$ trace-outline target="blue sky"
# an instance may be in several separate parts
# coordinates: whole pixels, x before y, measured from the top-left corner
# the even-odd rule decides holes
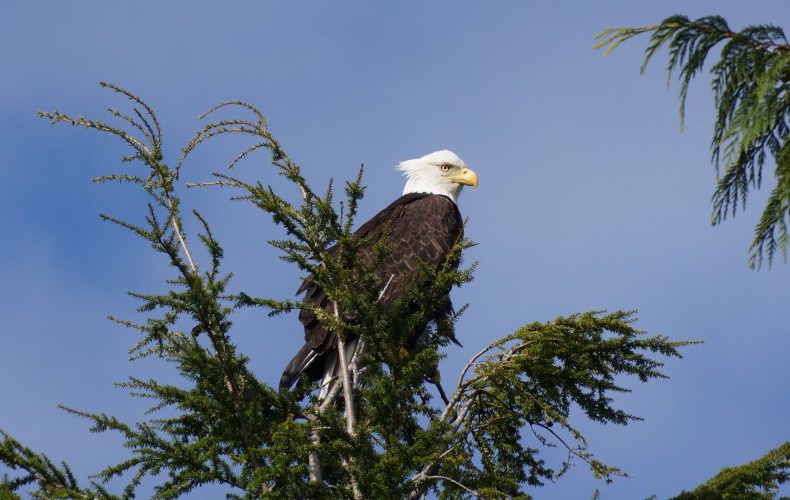
[[[136,335],[109,322],[106,315],[137,318],[129,291],[160,291],[169,272],[163,259],[139,240],[97,219],[99,211],[139,221],[143,209],[140,195],[127,186],[90,184],[91,177],[130,168],[117,160],[126,153],[119,141],[63,126],[51,127],[34,113],[38,108],[107,119],[106,107],[126,104],[97,85],[106,80],[138,92],[157,110],[165,132],[166,154],[172,164],[200,124],[195,116],[222,100],[243,99],[262,107],[276,136],[316,187],[352,177],[364,162],[368,188],[359,219],[365,220],[400,194],[404,180],[393,168],[397,162],[444,148],[455,150],[480,176],[480,188],[460,197],[461,212],[470,219],[466,234],[478,243],[465,257],[480,262],[474,283],[454,292],[454,302],[472,304],[457,328],[465,348],[449,347],[443,373],[448,381],[480,347],[526,323],[593,309],[639,309],[639,327],[677,339],[705,339],[706,344],[685,349],[685,359],[667,363],[670,379],[637,386],[616,402],[646,420],[623,428],[580,423],[599,459],[622,467],[634,477],[605,485],[595,480],[581,464],[556,484],[531,492],[538,498],[589,498],[597,487],[605,498],[666,497],[704,481],[722,467],[752,460],[788,439],[788,266],[779,261],[770,272],[747,269],[747,248],[766,193],[752,194],[748,209],[720,227],[710,226],[710,199],[716,179],[708,158],[714,104],[706,76],[691,85],[685,132],[679,131],[677,85],[667,88],[663,54],[641,78],[638,73],[646,38],[630,42],[605,59],[592,48],[594,35],[606,27],[653,25],[668,16],[722,14],[735,29],[764,22],[790,28],[790,6],[760,0],[679,2],[244,2],[220,5],[212,2],[153,2],[3,3],[0,7],[0,217],[0,312],[3,318],[0,370],[0,427],[28,445],[71,463],[81,478],[126,455],[116,436],[88,434],[87,424],[55,408],[58,403],[135,420],[146,406],[111,386],[129,376],[174,378],[156,362],[128,363],[126,352]],[[235,287],[261,296],[290,297],[300,281],[298,272],[281,261],[266,241],[282,234],[268,219],[245,205],[229,202],[227,189],[183,192],[185,206],[199,208],[224,244]],[[267,319],[261,310],[238,315],[233,335],[261,379],[273,384],[302,339],[295,316]],[[239,142],[222,140],[199,151],[183,170],[183,181],[204,181],[238,153]],[[278,183],[262,156],[239,167],[238,175]],[[204,491],[191,498],[211,498],[215,492]]]

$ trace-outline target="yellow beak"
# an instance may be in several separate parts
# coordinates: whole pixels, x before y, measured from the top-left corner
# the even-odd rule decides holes
[[[478,177],[476,173],[472,170],[465,167],[461,172],[461,174],[456,176],[450,177],[452,181],[464,185],[472,186],[476,189],[478,186]]]

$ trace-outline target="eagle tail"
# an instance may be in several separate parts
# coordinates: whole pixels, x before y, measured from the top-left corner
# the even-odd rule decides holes
[[[289,390],[293,386],[308,367],[318,358],[318,354],[305,344],[296,354],[285,368],[280,380],[279,387],[280,391]]]
[[[319,391],[318,400],[322,401],[328,397],[330,391],[334,386],[333,382],[342,380],[342,372],[337,351],[333,351],[326,355],[323,374]],[[360,339],[356,338],[349,341],[345,346],[345,358],[349,363],[353,364],[353,359],[357,354],[357,345]],[[356,377],[352,377],[352,384],[353,382]]]

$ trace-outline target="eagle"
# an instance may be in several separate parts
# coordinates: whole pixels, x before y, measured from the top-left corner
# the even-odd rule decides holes
[[[451,251],[463,234],[463,222],[457,205],[459,196],[464,186],[478,187],[478,177],[456,154],[445,149],[411,160],[400,162],[397,167],[407,178],[402,195],[354,232],[354,238],[368,238],[369,243],[356,252],[360,261],[370,263],[373,259],[373,244],[380,240],[389,250],[374,270],[381,286],[379,300],[386,307],[394,303],[402,289],[417,272],[421,264],[438,269],[447,263],[457,268],[457,259],[449,262]],[[285,368],[280,381],[280,390],[288,390],[302,377],[321,382],[320,399],[325,397],[331,384],[340,374],[337,336],[322,324],[313,309],[304,308],[300,311],[299,320],[303,326],[305,343]],[[304,294],[303,303],[333,311],[334,305],[311,275],[304,280],[295,294]],[[436,321],[449,316],[453,309],[448,299],[446,307],[442,308],[434,319]],[[356,347],[357,339],[346,339],[346,352],[351,353]],[[329,255],[335,255],[339,249],[337,245],[327,250]],[[452,335],[451,340],[460,344]]]

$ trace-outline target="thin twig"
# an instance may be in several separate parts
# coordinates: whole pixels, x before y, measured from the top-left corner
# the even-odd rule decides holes
[[[379,301],[380,302],[384,296],[390,284],[396,275],[392,274],[391,275],[387,282],[380,292],[377,301]]]
[[[464,368],[458,378],[457,384],[449,403],[446,405],[445,409],[440,417],[440,420],[445,420],[449,415],[453,406],[459,401],[464,391],[462,391],[464,379],[468,371],[482,355],[494,348],[500,341],[497,341],[490,344],[473,356]]]
[[[333,380],[327,393],[327,395],[318,408],[319,413],[323,411],[334,403],[342,388],[342,384],[340,380]]]
[[[468,399],[466,404],[451,425],[456,433],[457,432],[467,415],[472,405],[478,394],[477,392],[474,392]]]
[[[167,191],[166,190],[165,194],[169,209],[171,213],[171,223],[173,227],[183,251],[189,263],[191,269],[193,273],[197,273],[197,268],[194,262],[183,235],[180,226],[177,221],[175,214],[172,213],[173,207],[173,203]]]
[[[439,420],[445,420],[451,416],[452,411],[460,401],[467,400],[463,406],[450,424],[454,434],[458,433],[480,391],[474,389],[471,393],[467,392],[468,383],[465,379],[470,369],[478,364],[477,360],[485,354],[503,343],[501,339],[490,344],[475,354],[466,365],[459,376],[456,388],[451,399],[446,406]],[[431,477],[441,477],[439,476],[430,476],[431,471],[436,467],[443,458],[459,445],[456,442],[437,454],[412,479],[415,489],[409,498],[416,499],[420,497],[425,488],[419,485]],[[508,359],[527,345],[523,343],[512,348],[502,357]],[[456,483],[455,481],[447,478],[451,482]],[[472,377],[472,381],[478,379]]]
[[[454,449],[459,446],[460,442],[454,443],[441,452],[434,455],[430,462],[425,465],[421,471],[412,478],[412,483],[415,489],[408,498],[415,500],[421,496],[425,489],[423,484],[440,461],[450,453]],[[451,424],[454,433],[457,433],[462,425],[466,416],[470,410],[477,393],[474,393],[468,400],[466,404],[459,414],[455,421]]]
[[[467,492],[475,496],[479,496],[477,492],[457,481],[449,477],[443,476],[431,475],[433,476],[426,476],[423,480],[440,480],[449,482],[461,488]]]

